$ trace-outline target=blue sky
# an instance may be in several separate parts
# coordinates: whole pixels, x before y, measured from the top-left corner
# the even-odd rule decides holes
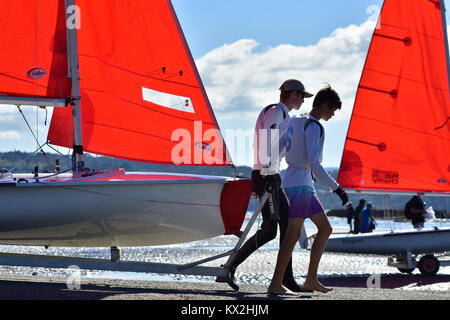
[[[194,58],[198,58],[214,48],[245,38],[252,38],[266,46],[274,46],[287,43],[295,45],[307,45],[316,43],[319,39],[328,35],[337,28],[354,24],[359,24],[367,20],[370,15],[366,12],[369,6],[376,5],[381,8],[383,0],[319,0],[229,0],[225,1],[211,0],[171,0],[190,46]]]

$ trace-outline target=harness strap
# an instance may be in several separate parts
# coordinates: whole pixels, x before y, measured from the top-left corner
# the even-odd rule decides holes
[[[321,123],[318,121],[314,119],[309,119],[305,122],[304,127],[304,131],[306,132],[307,127],[312,123],[317,123],[315,124],[319,125],[320,131],[320,137],[322,137],[324,132],[324,129]],[[317,181],[317,180],[311,170],[311,175],[314,182]]]
[[[279,104],[273,104],[269,105],[263,109],[264,114],[265,113],[271,108],[278,105]],[[287,116],[285,111],[282,107],[281,109],[283,113],[283,119],[286,119]]]
[[[320,137],[322,137],[324,132],[324,129],[321,123],[318,121],[314,119],[309,119],[305,122],[304,126],[304,130],[305,132],[307,128],[311,123],[315,123],[319,125],[320,129]]]

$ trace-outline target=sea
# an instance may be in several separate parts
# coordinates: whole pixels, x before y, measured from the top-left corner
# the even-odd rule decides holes
[[[402,290],[429,290],[450,291],[450,266],[441,266],[437,275],[433,277],[423,277],[417,269],[410,275],[401,273],[396,269],[387,265],[388,256],[377,255],[337,253],[325,252],[322,257],[319,269],[319,278],[325,285],[364,286],[369,282],[365,280],[375,276],[382,277],[386,287]],[[121,248],[121,260],[132,261],[179,264],[185,264],[215,256],[233,249],[237,242],[238,238],[232,235],[218,237],[189,243],[173,245],[148,247],[133,247]],[[254,284],[269,285],[275,265],[280,241],[278,237],[260,248],[238,267],[235,275],[237,284]],[[16,253],[110,259],[110,248],[81,248],[6,246],[0,246],[0,252],[9,253]],[[184,275],[122,272],[82,270],[81,277],[132,280],[165,281],[210,282],[216,281],[213,277]],[[10,266],[0,266],[0,275],[22,275],[47,276],[69,278],[73,273],[73,269],[56,269]],[[299,283],[303,282],[307,273],[310,251],[296,246],[293,255],[293,268],[296,279]],[[410,223],[378,219],[377,231],[404,230],[413,228]],[[328,217],[335,233],[344,234],[349,232],[349,226],[346,218]],[[425,223],[425,228],[435,228],[450,227],[450,220],[432,220]],[[317,232],[315,225],[308,219],[305,223],[307,235],[311,236]],[[227,256],[201,265],[210,266],[219,266],[227,261]],[[257,220],[248,236],[253,235],[262,221]],[[446,257],[448,253],[440,253]]]

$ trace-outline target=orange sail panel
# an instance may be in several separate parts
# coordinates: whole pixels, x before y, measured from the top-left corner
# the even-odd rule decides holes
[[[340,168],[338,182],[344,187],[358,189],[408,191],[450,192],[450,106],[449,81],[446,51],[446,41],[440,4],[440,0],[385,0],[379,20],[379,27],[375,29],[358,89]]]
[[[68,71],[65,19],[64,0],[16,0],[12,1],[2,1],[0,5],[0,11],[2,15],[0,22],[0,37],[4,45],[0,51],[0,96],[28,97],[65,98],[69,97],[71,88],[67,75]]]
[[[80,7],[81,16],[78,34],[83,144],[85,151],[120,158],[145,162],[199,165],[229,165],[226,148],[212,110],[173,8],[169,0],[79,0],[75,3]],[[55,109],[48,137],[52,144],[68,147],[73,147],[73,129],[71,109]]]

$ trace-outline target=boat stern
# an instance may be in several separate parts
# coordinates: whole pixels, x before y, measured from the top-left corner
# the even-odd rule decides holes
[[[251,189],[251,180],[241,179],[236,179],[226,183],[223,188],[220,200],[220,206],[221,214],[225,230],[225,235],[236,234],[240,229],[243,223],[250,199]]]

